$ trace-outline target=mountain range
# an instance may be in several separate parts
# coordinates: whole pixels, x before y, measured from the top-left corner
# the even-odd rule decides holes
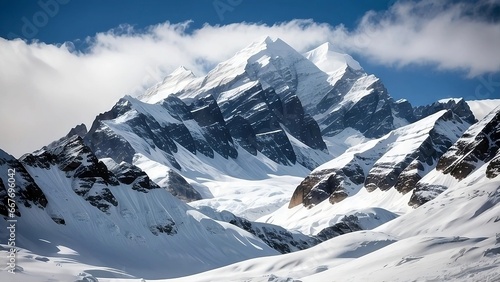
[[[171,281],[356,281],[361,280],[382,281],[397,277],[402,281],[429,280],[497,281],[500,262],[500,100],[492,100],[486,112],[477,102],[457,98],[441,100],[429,105],[414,107],[406,100],[394,100],[379,78],[366,72],[350,55],[342,53],[328,42],[302,55],[280,39],[267,37],[246,47],[201,77],[181,66],[139,97],[124,96],[109,111],[99,114],[88,129],[83,123],[72,128],[66,136],[17,159],[0,149],[0,237],[8,238],[9,219],[16,218],[17,263],[14,276],[5,267],[0,276],[17,281],[138,281],[143,278]],[[15,210],[11,213],[9,184],[16,182]],[[2,242],[1,251],[7,253],[10,247]]]

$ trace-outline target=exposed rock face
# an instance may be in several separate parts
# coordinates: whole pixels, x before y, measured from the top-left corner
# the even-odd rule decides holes
[[[235,150],[233,142],[225,121],[218,105],[214,98],[210,95],[209,95],[195,101],[190,106],[191,113],[194,119],[202,129],[202,132],[210,147],[226,159],[229,157],[236,158],[237,156],[237,151]]]
[[[213,156],[213,151],[208,144],[204,140],[200,139],[196,139],[191,135],[190,130],[186,127],[185,123],[178,123],[174,122],[170,123],[164,124],[168,131],[169,136],[171,136],[174,141],[178,143],[189,151],[194,154],[198,151],[204,154],[209,156]],[[190,111],[188,106],[179,99],[173,96],[170,96],[163,100],[160,105],[167,110],[168,113],[174,118],[179,121],[186,121],[193,120],[193,117]]]
[[[500,109],[496,109],[482,120],[472,125],[441,157],[437,163],[436,170],[446,175],[449,175],[460,181],[465,178],[473,172],[481,165],[490,161],[486,171],[486,176],[492,178],[498,175],[499,165],[498,157],[500,145]],[[446,185],[430,185],[419,180],[409,202],[409,205],[417,207],[433,199],[448,188]]]
[[[174,221],[170,219],[166,219],[167,222],[163,224],[150,225],[149,228],[151,232],[152,233],[157,236],[161,233],[164,233],[168,235],[173,235],[177,234],[177,230],[178,232],[176,225]]]
[[[107,212],[111,206],[117,206],[118,202],[109,189],[112,186],[118,186],[119,182],[113,174],[109,172],[105,164],[101,161],[99,161],[79,136],[73,135],[72,137],[59,140],[46,147],[31,154],[27,154],[21,158],[22,164],[30,170],[40,169],[49,170],[53,165],[66,174],[66,177],[70,179],[71,186],[74,192],[86,200],[92,205],[104,212]]]
[[[78,125],[70,130],[70,132],[65,136],[70,137],[74,135],[77,135],[81,137],[82,139],[86,135],[88,131],[86,125],[82,123],[83,124]]]
[[[29,208],[32,207],[43,209],[47,206],[48,201],[43,192],[36,183],[20,162],[10,155],[0,149],[0,215],[7,217],[9,217],[8,194],[9,183],[15,183],[14,192],[14,200],[16,204],[15,213],[16,216],[22,216],[17,206],[22,205]],[[16,181],[9,181],[10,178]]]
[[[378,189],[385,191],[393,187],[403,194],[412,190],[425,172],[436,164],[438,159],[460,136],[467,128],[469,124],[450,111],[442,111],[423,120],[396,130],[385,136],[351,148],[344,154],[315,170],[308,176],[304,180],[296,189],[289,204],[289,209],[302,203],[305,207],[315,205],[327,199],[334,204],[357,192],[364,186],[369,192]]]
[[[414,114],[417,120],[421,119],[433,114],[442,110],[450,110],[460,117],[462,119],[471,124],[477,121],[470,109],[470,108],[463,98],[457,99],[447,99],[440,101],[434,103],[430,105],[416,107],[414,110]]]
[[[70,137],[65,137],[33,153],[23,156],[19,163],[26,168],[25,174],[31,179],[31,175],[36,175],[37,180],[33,180],[33,184],[26,187],[31,191],[38,191],[32,187],[38,187],[35,181],[42,181],[44,185],[63,185],[62,189],[69,188],[77,195],[102,212],[110,215],[110,209],[118,207],[118,201],[112,191],[116,189],[125,189],[121,186],[127,186],[131,189],[141,193],[147,193],[154,189],[161,189],[158,185],[150,180],[147,174],[135,166],[125,162],[118,164],[111,159],[99,160],[93,153],[80,136],[74,134]],[[155,221],[150,224],[150,231],[154,234],[165,233],[169,235],[175,234],[177,229],[173,220],[166,218],[163,222]],[[59,213],[51,211],[47,211],[55,223],[64,225],[66,221]],[[37,201],[44,207],[48,203],[44,197]],[[58,179],[55,171],[59,171],[62,179]]]
[[[358,96],[350,96],[349,93],[356,90],[359,91],[360,85],[339,81],[332,90],[336,95],[328,93],[329,98],[323,102],[322,108],[329,109],[329,115],[317,115],[316,117],[322,129],[322,134],[328,136],[332,136],[349,127],[357,130],[370,138],[378,138],[401,125],[395,121],[395,117],[403,122],[403,126],[415,120],[410,104],[406,101],[395,102],[389,96],[386,89],[380,81],[374,77],[359,74],[347,73],[344,79],[358,81],[357,83],[364,85],[366,93],[359,93]]]
[[[154,151],[159,151],[166,160],[166,164],[177,169],[182,169],[176,160],[173,154],[178,151],[175,141],[193,154],[199,152],[209,157],[214,158],[214,151],[226,158],[237,156],[232,140],[224,120],[216,103],[211,97],[207,96],[189,107],[176,97],[169,97],[157,105],[145,104],[133,98],[129,97],[120,100],[110,112],[98,116],[92,128],[85,138],[86,142],[96,153],[99,158],[111,158],[118,163],[125,161],[129,163],[133,163],[133,157],[136,152],[144,152],[149,155]],[[128,137],[123,132],[129,132],[143,140],[144,144],[138,144],[132,141],[132,136]],[[122,120],[117,120],[120,116]]]
[[[321,241],[325,241],[332,238],[348,233],[358,231],[363,229],[359,224],[358,218],[354,215],[350,215],[342,218],[341,221],[335,224],[320,231],[315,237]]]
[[[469,129],[448,151],[438,162],[436,169],[446,174],[450,174],[460,180],[464,178],[477,168],[477,162],[486,162],[492,159],[496,154],[500,146],[500,114],[498,111],[487,116],[483,121],[476,124]]]
[[[242,147],[252,155],[257,155],[258,149],[260,147],[257,143],[257,139],[256,134],[252,126],[246,119],[239,115],[236,115],[229,119],[227,123],[230,132],[234,140]]]
[[[418,160],[413,160],[400,174],[396,183],[395,188],[400,192],[404,194],[408,193],[415,188],[418,182],[423,176],[425,172],[425,168],[423,164]]]
[[[298,160],[292,144],[287,136],[287,132],[314,150],[328,151],[322,139],[318,124],[311,116],[305,113],[301,103],[296,95],[289,94],[284,102],[272,89],[263,90],[260,84],[256,83],[249,88],[236,93],[219,93],[217,97],[222,100],[218,103],[212,94],[200,95],[188,105],[175,96],[169,96],[157,104],[147,104],[130,97],[123,98],[109,112],[99,115],[84,140],[96,153],[99,158],[111,158],[118,163],[125,161],[132,164],[135,153],[151,154],[158,150],[166,159],[165,165],[182,170],[174,156],[178,150],[177,143],[195,155],[198,151],[212,159],[216,153],[225,158],[238,158],[234,141],[253,155],[260,152],[275,162],[285,165],[292,165],[298,161],[308,168],[315,162],[302,157]],[[133,141],[134,136],[139,137],[143,145]]]
[[[156,189],[160,188],[157,184],[150,180],[149,176],[137,166],[125,162],[121,162],[119,165],[110,159],[103,159],[103,161],[110,172],[112,172],[120,183],[131,185],[133,190],[145,193],[152,189]]]
[[[397,101],[392,104],[393,112],[394,116],[398,118],[403,119],[411,123],[415,122],[417,119],[414,114],[414,109],[412,105],[406,99],[402,99]]]
[[[301,182],[294,192],[291,199],[288,207],[292,208],[300,204],[307,206],[315,205],[329,198],[329,199],[332,204],[339,202],[347,197],[349,192],[346,190],[349,186],[362,184],[364,180],[364,173],[361,167],[355,162],[354,162],[339,169],[329,169],[314,171]]]
[[[236,218],[228,222],[239,227],[253,234],[258,237],[268,245],[274,249],[282,253],[288,253],[292,252],[291,246],[299,250],[306,249],[316,244],[317,242],[311,238],[307,241],[302,240],[294,238],[293,234],[287,231],[276,226],[255,226],[249,221],[243,218],[235,217]]]
[[[109,157],[118,163],[125,161],[131,164],[135,153],[134,149],[124,137],[117,134],[108,126],[107,126],[105,122],[125,113],[131,109],[130,105],[126,99],[120,99],[118,103],[109,111],[98,115],[94,121],[91,128],[84,138],[85,142],[99,158]]]
[[[200,211],[206,215],[212,218],[230,223],[243,229],[256,236],[269,246],[283,254],[305,249],[309,248],[323,241],[313,236],[307,236],[300,233],[293,233],[279,226],[271,224],[258,222],[252,222],[246,219],[237,216],[227,211],[218,212],[208,207],[202,207]]]
[[[168,179],[167,184],[165,188],[174,196],[180,199],[185,202],[189,202],[202,199],[202,197],[199,192],[194,189],[181,175],[172,170],[169,170],[168,175]]]
[[[416,185],[408,204],[409,205],[415,208],[420,206],[433,199],[446,190],[448,187],[444,185],[427,184],[427,183],[418,182]]]
[[[413,189],[425,167],[430,167],[434,165],[441,155],[442,156],[453,143],[453,142],[459,135],[451,136],[447,135],[448,132],[441,130],[439,124],[436,124],[436,128],[432,128],[428,133],[428,136],[424,140],[411,154],[407,155],[404,159],[397,163],[383,162],[377,161],[370,171],[365,181],[365,186],[369,191],[378,188],[382,190],[386,190],[394,186],[399,192],[406,193]],[[469,125],[451,111],[448,111],[439,118],[438,122],[456,125],[467,125],[462,127],[456,132],[462,132]]]
[[[255,155],[257,150],[276,162],[283,164],[294,164],[297,160],[292,145],[287,137],[284,129],[311,148],[326,151],[326,146],[322,139],[318,124],[309,115],[305,114],[301,103],[296,95],[289,94],[284,102],[272,89],[263,90],[259,83],[249,83],[248,88],[236,93],[231,92],[219,94],[218,98],[222,113],[228,122],[231,134],[246,150]]]
[[[500,152],[497,152],[497,154],[490,162],[487,168],[487,170],[486,174],[488,178],[494,178],[500,175]]]

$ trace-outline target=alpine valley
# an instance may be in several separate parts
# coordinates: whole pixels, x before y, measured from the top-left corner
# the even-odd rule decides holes
[[[139,97],[124,96],[108,111],[97,116],[89,128],[82,124],[74,127],[67,135],[40,149],[17,159],[0,149],[0,238],[8,238],[15,219],[15,265],[9,265],[12,246],[2,240],[0,281],[275,281],[500,281],[500,100],[468,101],[458,98],[437,101],[430,105],[414,107],[406,100],[394,100],[378,77],[364,71],[360,64],[328,42],[302,55],[280,39],[268,37],[248,46],[201,77],[181,66]],[[9,188],[12,181],[16,183],[14,196]]]

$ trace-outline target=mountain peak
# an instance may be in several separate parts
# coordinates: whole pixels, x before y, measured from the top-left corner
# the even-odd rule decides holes
[[[245,48],[236,54],[237,57],[243,56],[250,57],[254,55],[258,54],[263,51],[266,51],[270,53],[276,53],[281,55],[284,53],[294,53],[298,52],[285,42],[279,38],[267,36],[263,39],[255,42],[249,45]]]
[[[348,66],[355,70],[362,70],[360,64],[349,55],[344,53],[339,52],[330,42],[327,42],[310,51],[305,53],[304,56],[311,61],[323,71],[329,74],[335,73],[340,70],[344,70]]]
[[[180,66],[174,70],[174,71],[164,78],[162,82],[161,82],[149,89],[144,95],[140,96],[140,100],[145,101],[149,103],[155,103],[160,101],[164,99],[171,94],[176,93],[186,88],[189,84],[194,82],[197,78],[195,74],[190,70],[183,66]]]
[[[181,65],[177,68],[170,74],[169,73],[168,77],[178,77],[180,76],[185,77],[189,76],[194,77],[196,77],[192,71]]]
[[[334,47],[330,42],[326,42],[322,44],[316,48],[314,49],[316,50],[325,52],[332,51],[337,51]]]
[[[441,99],[437,101],[437,103],[442,104],[446,104],[450,102],[453,103],[457,104],[458,103],[462,101],[464,101],[464,99],[462,98],[444,98],[446,99]]]
[[[263,41],[263,43],[270,44],[272,44],[275,40],[276,42],[277,38],[273,38],[269,36],[266,36]]]

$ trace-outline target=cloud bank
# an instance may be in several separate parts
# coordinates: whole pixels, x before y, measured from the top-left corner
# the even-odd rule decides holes
[[[296,20],[272,25],[249,23],[240,23],[221,26],[206,25],[196,30],[189,29],[190,22],[178,23],[164,22],[139,31],[126,24],[86,39],[89,48],[84,52],[75,51],[72,43],[53,45],[43,43],[0,39],[0,87],[2,98],[0,105],[0,148],[16,156],[35,150],[66,134],[72,126],[84,122],[89,126],[96,114],[110,109],[119,98],[126,94],[138,95],[182,64],[198,75],[202,75],[218,63],[230,57],[247,45],[268,35],[281,38],[299,51],[306,51],[328,41],[344,51],[384,65],[401,66],[412,64],[426,64],[441,70],[461,70],[470,77],[500,70],[500,24],[492,12],[500,6],[500,1],[487,0],[476,3],[467,3],[397,2],[385,12],[367,12],[354,30],[308,20]]]

